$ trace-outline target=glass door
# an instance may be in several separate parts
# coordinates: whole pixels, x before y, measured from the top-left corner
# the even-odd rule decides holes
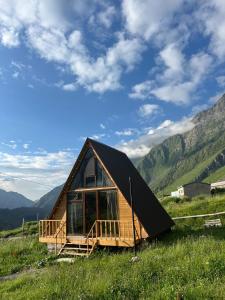
[[[83,217],[83,202],[82,193],[71,192],[67,194],[67,234],[70,235],[80,235],[84,234]]]
[[[85,192],[85,233],[88,234],[92,226],[97,218],[96,201],[96,192]]]

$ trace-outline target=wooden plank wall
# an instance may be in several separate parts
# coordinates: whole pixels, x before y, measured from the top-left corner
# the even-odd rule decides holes
[[[119,217],[121,221],[129,222],[132,223],[132,212],[131,208],[126,200],[120,191],[118,191],[119,210]],[[135,219],[135,227],[137,230],[140,239],[141,238],[147,238],[148,236],[147,232],[145,230],[139,221],[136,215],[135,215],[134,221]],[[128,235],[130,235],[130,230],[126,229],[127,236]],[[123,228],[122,229],[123,231]]]
[[[52,219],[59,220],[67,221],[66,220],[66,212],[67,208],[66,210],[67,204],[66,197],[66,193],[64,193],[63,197],[56,208],[53,216]]]
[[[123,222],[123,221],[131,224],[132,222],[132,212],[131,208],[124,197],[120,191],[118,191],[118,195],[119,215],[119,220]],[[58,203],[58,205],[55,210],[55,212],[52,218],[53,219],[58,220],[62,220],[66,221],[66,212],[67,208],[66,197],[66,192],[63,196],[62,200]],[[135,226],[137,230],[139,238],[147,238],[148,236],[147,232],[145,230],[139,221],[136,215],[135,216]],[[130,236],[131,239],[133,236],[132,227],[130,228],[125,227],[127,228],[122,227],[121,230],[126,236]]]

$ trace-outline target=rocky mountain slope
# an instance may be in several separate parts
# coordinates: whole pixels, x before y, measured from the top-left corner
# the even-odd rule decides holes
[[[24,196],[18,193],[14,192],[7,192],[1,189],[0,190],[0,209],[12,209],[20,207],[32,207],[34,202],[28,199]]]
[[[213,173],[217,172],[221,176],[223,176],[223,169],[225,165],[225,96],[224,94],[213,107],[196,115],[192,120],[195,125],[193,129],[183,134],[174,135],[158,145],[152,148],[151,151],[136,164],[137,168],[151,188],[158,193],[165,194],[176,188],[182,184],[197,180],[200,181],[208,181],[213,179]]]
[[[35,202],[34,206],[36,207],[44,210],[47,216],[49,214],[57,199],[63,187],[63,185],[61,185],[56,187],[55,188],[43,196],[36,202]]]

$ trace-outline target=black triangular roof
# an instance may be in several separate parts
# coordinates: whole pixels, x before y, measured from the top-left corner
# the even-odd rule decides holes
[[[74,174],[78,169],[88,144],[91,145],[101,161],[115,183],[131,207],[129,177],[131,178],[133,203],[134,211],[142,225],[143,225],[149,236],[154,237],[166,231],[175,224],[150,189],[125,153],[106,145],[91,139],[87,138],[81,151],[59,197],[54,207],[50,217],[53,216],[54,211],[63,195],[67,187],[72,181]]]
[[[131,178],[132,186],[132,192],[133,204],[134,210],[139,220],[144,227],[147,232],[151,237],[156,236],[165,231],[175,224],[162,206],[132,163],[126,154],[113,148],[103,144],[90,139],[88,139],[90,143],[94,149],[109,173],[119,189],[131,207],[130,190],[129,181],[129,177]]]

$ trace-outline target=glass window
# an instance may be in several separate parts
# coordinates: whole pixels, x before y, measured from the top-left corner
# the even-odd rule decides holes
[[[102,220],[117,220],[119,219],[118,212],[117,193],[116,191],[100,191],[99,193],[99,197],[98,201],[99,205],[99,218]]]
[[[113,186],[113,183],[112,182],[104,170],[101,165],[97,160],[96,163],[96,168],[97,186],[99,187],[104,186],[102,187],[107,186]]]
[[[96,185],[96,177],[94,176],[89,176],[84,179],[86,180],[85,185],[87,187],[95,187]]]
[[[80,192],[68,192],[67,195],[67,201],[68,203],[76,201],[82,201],[83,199],[82,197],[82,193]]]
[[[83,234],[83,204],[82,193],[70,192],[67,195],[67,235]]]
[[[96,213],[97,215],[96,206],[96,192],[86,192],[85,195],[85,217],[86,233],[88,233],[93,225],[96,219]]]
[[[101,165],[95,157],[92,149],[90,147],[86,153],[84,157],[77,173],[72,183],[71,188],[73,190],[80,188],[91,187],[96,187],[113,186],[112,182],[109,178],[104,170]]]

